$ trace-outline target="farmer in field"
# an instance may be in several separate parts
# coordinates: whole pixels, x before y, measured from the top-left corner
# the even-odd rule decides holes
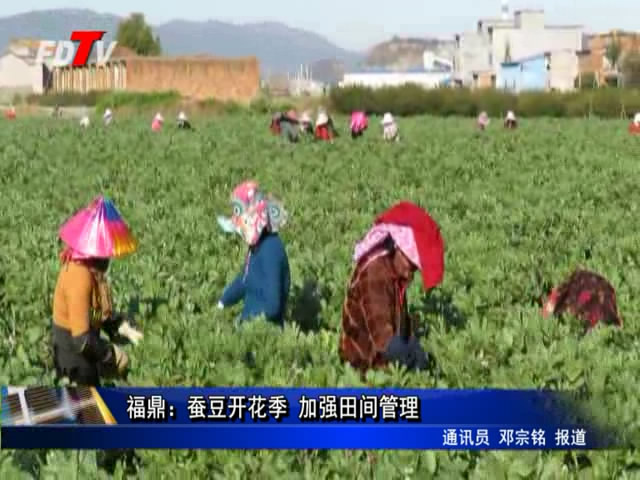
[[[634,134],[640,134],[640,112],[636,113],[633,120],[629,126],[629,133]]]
[[[518,125],[518,122],[514,112],[510,110],[511,111],[508,111],[504,121],[504,127],[507,129],[516,129]]]
[[[188,129],[190,130],[192,128],[190,123],[184,111],[180,111],[177,118],[177,125],[179,129]]]
[[[368,119],[364,111],[357,111],[352,113],[351,117],[350,128],[352,139],[358,138],[362,136],[368,127]]]
[[[142,339],[142,334],[134,328],[124,316],[114,313],[110,289],[106,276],[110,260],[132,253],[136,250],[137,244],[119,213],[110,201],[99,196],[86,208],[78,212],[60,228],[60,237],[66,246],[60,257],[62,264],[57,280],[53,300],[52,343],[56,378],[85,386],[99,386],[102,378],[125,375],[128,365],[128,357],[118,346],[103,339],[100,334],[103,329],[112,340],[120,336],[126,338],[135,344]],[[112,475],[119,460],[124,460],[129,469],[138,458],[132,450],[117,449],[97,452],[97,465]]]
[[[482,131],[486,130],[490,122],[490,121],[489,117],[487,113],[488,112],[482,111],[479,115],[477,119],[477,125],[478,129]]]
[[[312,118],[308,111],[304,111],[300,118],[300,130],[302,134],[309,135],[313,135],[314,131]]]
[[[10,120],[14,120],[16,117],[16,110],[14,106],[12,104],[7,111],[6,109],[5,116],[6,118]]]
[[[339,346],[339,354],[342,360],[364,373],[367,369],[382,367],[391,362],[398,362],[410,369],[424,369],[427,365],[427,356],[416,337],[415,326],[408,316],[406,292],[416,270],[420,270],[424,289],[428,291],[441,283],[444,273],[444,246],[438,225],[421,207],[409,202],[400,202],[379,216],[370,230],[355,248],[354,259],[356,264],[348,289],[342,312],[342,330]]]
[[[270,128],[274,135],[280,135],[287,140],[293,143],[297,142],[298,138],[298,121],[296,112],[293,110],[289,110],[286,114],[279,112],[272,117]]]
[[[103,116],[103,122],[105,126],[109,126],[112,123],[113,119],[113,112],[110,110],[112,109],[107,108],[104,113]]]
[[[383,129],[383,139],[388,142],[399,141],[399,131],[396,123],[394,118],[390,112],[385,113],[381,122]]]
[[[277,233],[286,222],[287,215],[281,203],[270,195],[264,193],[256,182],[248,181],[241,184],[234,189],[231,200],[233,211],[231,218],[219,216],[218,223],[225,232],[239,234],[248,246],[248,252],[242,270],[224,290],[218,304],[221,309],[235,305],[242,300],[244,304],[239,323],[247,321],[254,317],[265,315],[267,320],[282,326],[290,288],[290,272],[288,259],[283,242]]]
[[[117,333],[136,343],[142,338],[142,334],[133,329],[129,322],[112,311],[112,302],[109,285],[106,276],[110,260],[134,252],[138,245],[113,204],[103,197],[98,197],[86,208],[78,212],[60,228],[60,237],[66,246],[61,255],[62,266],[58,276],[53,299],[53,315],[52,336],[55,370],[58,378],[82,385],[98,386],[102,376],[125,374],[128,363],[127,355],[118,347],[105,341],[99,334],[104,329],[113,338]]]
[[[164,122],[164,118],[159,111],[154,117],[151,125],[152,131],[157,132],[161,130],[163,126]]]
[[[315,130],[314,135],[316,140],[327,141],[332,141],[337,135],[334,126],[333,121],[326,111],[322,109],[318,114],[315,125]]]
[[[80,121],[80,125],[81,127],[86,129],[87,128],[90,126],[90,120],[88,115],[86,114],[84,114],[81,119]]]
[[[543,309],[543,317],[551,315],[558,316],[566,313],[578,317],[586,326],[588,332],[600,322],[611,324],[621,327],[623,323],[621,318],[618,314],[615,289],[605,278],[596,273],[584,270],[576,270],[565,282],[553,289],[544,304]]]

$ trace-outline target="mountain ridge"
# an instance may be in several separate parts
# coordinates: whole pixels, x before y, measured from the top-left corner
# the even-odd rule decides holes
[[[303,65],[313,65],[316,61],[336,60],[348,67],[360,62],[364,55],[340,47],[318,34],[289,26],[280,22],[257,22],[241,24],[228,23],[212,19],[201,21],[192,21],[177,18],[158,25],[151,25],[154,33],[159,36],[164,53],[170,55],[208,54],[227,57],[256,56],[260,62],[263,75],[274,73],[294,73]],[[112,41],[118,25],[125,17],[89,9],[53,9],[35,10],[0,18],[0,49],[5,50],[13,38],[38,38],[50,40],[68,38],[72,30],[95,29],[106,30],[104,41]]]

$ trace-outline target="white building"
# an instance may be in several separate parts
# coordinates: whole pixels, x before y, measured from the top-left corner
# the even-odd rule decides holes
[[[36,50],[27,46],[23,46],[14,44],[0,57],[0,94],[6,102],[16,94],[26,95],[33,94],[43,94],[50,80],[50,72],[46,65],[35,62]]]
[[[482,19],[478,21],[476,31],[462,34],[456,36],[455,77],[456,81],[466,86],[478,86],[477,81],[480,76],[491,75],[491,83],[495,86],[495,78],[503,62],[516,61],[521,58],[526,58],[547,52],[561,51],[574,53],[582,50],[584,28],[578,25],[552,26],[545,24],[544,10],[517,10],[512,18],[506,11],[503,4],[502,18],[496,19]],[[569,81],[562,80],[563,84]]]
[[[385,69],[367,69],[357,72],[344,73],[343,79],[338,85],[342,87],[351,86],[362,86],[374,88],[393,86],[399,86],[409,84],[416,84],[428,88],[434,88],[448,84],[451,80],[453,69],[453,62],[443,58],[437,57],[431,52],[425,52],[423,59],[423,67],[419,68],[400,71],[396,71]]]

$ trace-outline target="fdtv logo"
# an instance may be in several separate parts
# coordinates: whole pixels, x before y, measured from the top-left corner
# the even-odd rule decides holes
[[[117,42],[110,42],[109,48],[105,51],[104,41],[101,41],[106,31],[73,31],[69,40],[58,41],[44,40],[40,42],[36,58],[36,63],[44,63],[45,59],[53,56],[52,66],[85,66],[95,43],[96,49],[97,64],[102,65],[109,61]],[[78,43],[77,50],[74,42]]]

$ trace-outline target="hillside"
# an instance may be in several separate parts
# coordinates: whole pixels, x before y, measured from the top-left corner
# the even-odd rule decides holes
[[[368,66],[385,67],[393,69],[403,69],[417,67],[423,65],[423,55],[425,50],[433,51],[436,55],[446,58],[453,58],[454,41],[426,38],[401,38],[396,36],[389,40],[381,43],[373,47],[368,53],[363,63]]]
[[[196,54],[207,54],[223,56],[257,56],[261,64],[261,72],[265,74],[296,71],[300,64],[311,64],[319,60],[336,61],[349,65],[357,63],[360,58],[359,54],[342,49],[318,34],[289,27],[281,23],[269,22],[239,25],[209,20],[201,22],[175,20],[154,27],[154,31],[160,37],[164,53],[171,55]],[[52,40],[68,38],[72,30],[87,29],[99,29],[107,31],[105,41],[111,41],[122,18],[111,14],[82,9],[57,9],[34,11],[0,18],[0,48],[5,49],[13,37],[32,37]]]

